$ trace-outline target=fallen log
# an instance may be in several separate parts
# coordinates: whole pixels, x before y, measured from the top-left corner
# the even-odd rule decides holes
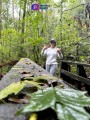
[[[48,78],[52,75],[50,74],[44,69],[40,66],[35,63],[29,59],[27,58],[23,58],[13,67],[12,67],[10,71],[1,79],[0,84],[0,90],[1,90],[10,85],[13,83],[21,81],[23,77],[28,77],[29,74],[29,78],[33,78],[33,76],[35,81],[39,80],[36,78],[43,75],[45,76],[45,75],[49,76]],[[22,108],[23,104],[16,103],[6,102],[6,100],[3,104],[1,101],[0,106],[0,120],[26,120],[27,118],[27,116],[23,115],[15,116],[17,115],[15,115],[17,111],[21,108]],[[71,88],[61,80],[60,80],[61,82],[64,86],[64,88]],[[55,76],[55,80],[57,80],[60,78],[56,78]],[[41,76],[40,78],[42,79]],[[29,88],[28,91],[29,93]]]
[[[0,63],[0,68],[5,67],[3,66],[11,65],[9,66],[14,65],[19,61],[17,60],[12,60],[14,61],[10,61],[5,63]]]

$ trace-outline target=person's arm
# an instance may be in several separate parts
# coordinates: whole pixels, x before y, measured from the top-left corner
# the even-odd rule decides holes
[[[57,48],[57,53],[59,58],[62,59],[63,57],[63,53],[62,55],[61,49]]]
[[[44,45],[43,49],[41,51],[41,55],[44,56],[46,55],[46,51],[48,47],[45,45]]]

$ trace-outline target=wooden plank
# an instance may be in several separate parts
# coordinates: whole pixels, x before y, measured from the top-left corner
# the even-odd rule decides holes
[[[81,65],[86,67],[90,67],[90,64],[87,64],[78,62],[74,62],[62,60],[59,61],[62,62],[75,65]]]
[[[73,78],[73,80],[81,81],[82,82],[86,84],[90,85],[90,79],[86,78],[80,76],[69,72],[65,70],[61,69],[61,73],[62,73],[72,78]]]

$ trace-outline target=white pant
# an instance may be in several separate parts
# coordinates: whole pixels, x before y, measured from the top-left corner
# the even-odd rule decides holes
[[[46,70],[51,74],[55,76],[56,74],[57,64],[52,64],[50,65],[46,65]]]

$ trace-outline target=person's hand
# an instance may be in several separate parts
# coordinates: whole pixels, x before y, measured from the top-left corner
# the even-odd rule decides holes
[[[44,45],[43,50],[45,50],[49,47],[47,45]]]
[[[57,52],[60,53],[61,53],[61,48],[57,48]]]

